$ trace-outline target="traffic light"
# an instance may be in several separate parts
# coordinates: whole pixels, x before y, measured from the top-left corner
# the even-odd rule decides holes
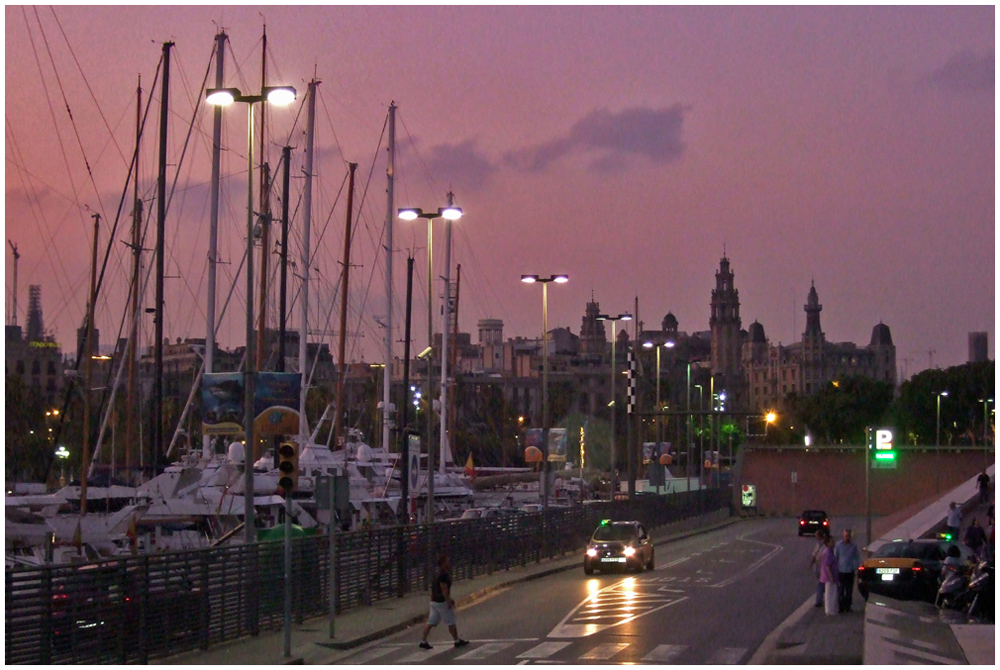
[[[284,492],[289,493],[295,489],[297,485],[298,473],[298,453],[297,446],[293,443],[289,442],[285,442],[280,444],[278,452],[279,454],[279,478],[278,485]]]

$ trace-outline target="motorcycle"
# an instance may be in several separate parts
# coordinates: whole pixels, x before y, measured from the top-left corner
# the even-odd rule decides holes
[[[952,565],[945,565],[942,571],[941,583],[935,601],[936,607],[940,610],[946,609],[961,612],[967,616],[970,621],[980,621],[993,618],[993,561],[981,561],[970,569]]]

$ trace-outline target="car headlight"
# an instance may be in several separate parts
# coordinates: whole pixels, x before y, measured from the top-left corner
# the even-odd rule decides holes
[[[598,552],[597,552],[596,548],[591,547],[587,549],[586,554],[590,557],[596,557]]]
[[[636,551],[634,547],[628,546],[624,549],[624,552],[623,552],[626,557],[630,557],[634,555]]]

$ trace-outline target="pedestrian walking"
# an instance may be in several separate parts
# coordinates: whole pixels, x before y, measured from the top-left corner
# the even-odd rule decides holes
[[[836,615],[838,606],[837,601],[837,562],[832,537],[827,533],[824,537],[824,546],[820,558],[820,580],[824,585],[824,596],[825,614],[830,615]]]
[[[979,499],[980,503],[985,503],[989,501],[989,492],[990,478],[985,469],[977,478],[977,485],[979,492]]]
[[[838,580],[838,609],[840,613],[851,612],[855,575],[861,563],[860,551],[857,544],[852,541],[852,529],[844,529],[842,539],[837,544],[834,551],[837,560]]]
[[[947,531],[951,536],[951,540],[957,542],[959,539],[961,520],[961,509],[956,502],[952,501],[949,506],[949,511],[947,517]]]
[[[983,553],[987,543],[987,538],[984,529],[979,524],[978,519],[974,517],[971,524],[966,531],[964,542],[979,558],[983,558]]]
[[[825,538],[827,531],[821,528],[816,531],[815,536],[817,541],[811,556],[810,565],[816,576],[816,588],[815,607],[822,607],[824,603],[824,595],[825,585],[820,579],[820,558],[822,553],[825,548]]]
[[[438,573],[431,585],[431,599],[428,620],[422,632],[422,639],[418,647],[425,649],[430,649],[434,648],[428,642],[428,635],[433,628],[443,621],[447,626],[449,632],[453,638],[455,647],[462,647],[469,644],[467,640],[461,639],[458,635],[454,609],[455,603],[451,596],[450,591],[452,581],[450,575],[450,562],[447,555],[441,554],[438,560]]]

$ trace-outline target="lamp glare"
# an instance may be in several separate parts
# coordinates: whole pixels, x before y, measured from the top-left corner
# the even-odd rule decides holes
[[[459,220],[462,216],[462,210],[459,208],[450,206],[441,210],[440,214],[444,219],[449,220]]]
[[[285,86],[271,88],[267,93],[267,100],[270,104],[279,105],[287,105],[292,103],[296,98],[296,93],[294,88]]]
[[[206,99],[206,103],[217,106],[224,106],[232,104],[235,100],[235,95],[232,89],[211,89],[207,92]]]

